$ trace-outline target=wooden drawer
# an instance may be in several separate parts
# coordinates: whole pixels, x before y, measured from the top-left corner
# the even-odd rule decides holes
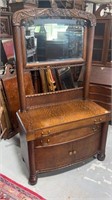
[[[89,136],[91,134],[95,132],[97,132],[97,133],[101,131],[101,124],[97,124],[99,125],[93,125],[91,126],[78,129],[74,129],[69,131],[61,132],[58,133],[53,135],[50,132],[50,136],[48,133],[46,136],[44,135],[36,140],[35,141],[35,146],[46,146],[55,144],[59,144],[68,142],[82,138],[86,137],[84,136]]]
[[[36,168],[39,172],[43,171],[47,171],[59,168],[66,166],[69,166],[80,161],[82,161],[87,158],[91,157],[93,155],[98,152],[100,143],[100,139],[101,133],[99,132],[94,132],[93,134],[89,135],[86,136],[80,139],[66,143],[58,144],[59,145],[40,146],[36,146],[35,149]]]

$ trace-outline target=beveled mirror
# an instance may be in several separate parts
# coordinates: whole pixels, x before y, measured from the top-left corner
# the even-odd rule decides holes
[[[57,60],[82,58],[83,56],[83,46],[84,26],[84,20],[78,19],[73,20],[67,19],[66,20],[60,19],[35,19],[28,21],[25,25],[25,33],[26,45],[27,53],[26,51],[27,57],[27,62],[42,61],[49,61],[59,59]]]

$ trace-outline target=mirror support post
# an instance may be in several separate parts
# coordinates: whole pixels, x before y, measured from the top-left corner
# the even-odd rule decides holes
[[[22,49],[21,38],[21,34],[20,27],[19,26],[15,26],[13,27],[14,37],[15,48],[16,60],[16,68],[17,76],[18,88],[20,100],[20,109],[21,111],[25,110],[26,106],[24,105],[26,105],[25,90],[24,83],[23,68],[23,62]]]
[[[26,51],[25,37],[25,27],[23,26],[21,26],[21,37],[22,43],[21,41],[22,48],[23,62],[23,67],[27,66],[26,65],[27,60]]]
[[[95,27],[93,26],[91,27],[89,27],[88,30],[88,34],[87,49],[87,55],[86,70],[85,74],[84,87],[85,85],[84,89],[85,87],[84,92],[84,99],[88,99],[89,93],[89,86],[90,78],[92,63],[92,57],[93,49],[94,35],[94,31]]]

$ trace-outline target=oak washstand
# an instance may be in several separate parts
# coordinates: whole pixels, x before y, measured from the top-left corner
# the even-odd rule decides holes
[[[90,100],[89,99],[89,82],[91,70],[91,63],[93,47],[94,29],[96,22],[94,15],[75,9],[62,9],[52,6],[52,8],[33,8],[25,9],[15,12],[13,16],[13,33],[14,37],[17,72],[18,87],[20,104],[20,109],[17,114],[20,130],[20,136],[22,156],[28,167],[29,173],[29,181],[31,185],[36,184],[38,173],[41,173],[69,166],[82,161],[91,157],[97,155],[98,160],[104,160],[108,123],[110,119],[110,112]],[[24,71],[29,70],[36,70],[40,71],[44,70],[46,71],[49,67],[51,74],[55,70],[62,70],[69,67],[69,69],[80,67],[84,67],[85,71],[84,76],[84,86],[79,88],[74,80],[74,88],[64,88],[63,90],[59,90],[54,87],[50,87],[50,91],[32,95],[26,95],[25,92]],[[34,40],[33,49],[35,49],[34,56],[35,62],[29,62],[27,58],[26,39],[29,36],[33,37]],[[51,84],[55,84],[50,78]],[[52,51],[54,46],[55,52]]]

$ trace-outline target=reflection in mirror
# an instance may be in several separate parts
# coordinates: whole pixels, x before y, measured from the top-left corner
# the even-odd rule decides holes
[[[83,84],[84,67],[85,66],[78,66],[76,67],[67,67],[55,70],[57,71],[57,74],[60,88],[61,90],[65,89],[69,89],[81,87]]]
[[[42,69],[37,72],[41,75],[37,76],[39,77],[39,81],[36,77],[36,81],[38,81],[38,88],[39,86],[40,85],[40,91],[37,92],[40,93],[52,92],[56,91],[69,89],[78,88],[83,86],[83,78],[85,69],[84,66],[70,67],[70,66],[63,68],[53,68],[51,69],[48,65],[47,69]],[[39,83],[40,80],[40,84]]]
[[[27,62],[44,61],[56,60],[57,59],[81,58],[83,53],[83,38],[84,24],[84,20],[78,19],[74,20],[70,19],[56,19],[58,20],[50,19],[39,19],[32,21],[28,21],[25,26],[26,47],[27,51]]]

